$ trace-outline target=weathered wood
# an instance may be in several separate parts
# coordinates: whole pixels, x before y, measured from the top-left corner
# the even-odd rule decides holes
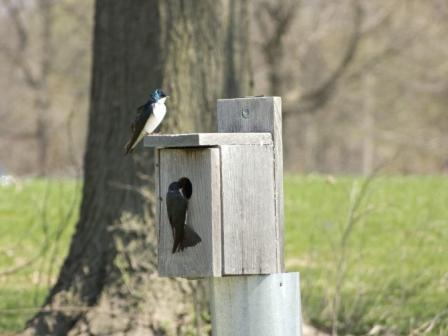
[[[200,133],[173,135],[152,135],[145,138],[145,146],[165,147],[157,151],[158,167],[158,191],[159,202],[157,211],[159,239],[159,271],[162,276],[205,277],[210,276],[278,273],[283,271],[283,220],[280,98],[270,97],[221,100],[218,103],[218,130],[223,133]],[[164,200],[169,184],[181,177],[188,177],[193,185],[193,196],[190,201],[187,223],[201,236],[202,242],[196,246],[179,253],[171,254],[173,239]]]
[[[160,232],[161,204],[161,190],[160,176],[161,178],[160,171],[160,153],[161,151],[157,149],[154,150],[155,162],[154,176],[155,186],[155,213],[156,217],[155,224],[157,241],[157,245],[160,239]]]
[[[175,148],[184,147],[206,147],[224,145],[267,145],[272,144],[272,137],[270,133],[192,133],[188,134],[149,135],[144,138],[144,147],[159,147],[168,148],[177,147]]]
[[[301,319],[299,273],[280,273],[266,276],[233,276],[210,279],[212,320],[213,326],[213,335],[218,336],[302,336]]]
[[[223,275],[248,274],[266,274],[280,272],[277,261],[278,256],[281,250],[276,233],[274,191],[274,170],[273,145],[255,146],[221,146],[222,207]]]
[[[159,272],[161,276],[196,278],[221,275],[221,234],[220,171],[219,148],[199,148],[189,149],[159,149],[159,196],[157,214],[159,226],[158,265]],[[187,224],[197,232],[202,240],[197,246],[187,248],[183,251],[172,254],[173,239],[172,232],[167,213],[165,197],[170,183],[176,181],[183,176],[189,178],[193,187],[193,192],[189,204],[187,219]]]
[[[281,97],[249,97],[247,98],[225,99],[219,99],[217,105],[217,120],[218,132],[267,132],[271,133],[274,144],[274,170],[275,182],[274,186],[275,190],[274,195],[275,199],[276,231],[276,239],[279,245],[280,254],[278,260],[278,269],[284,271],[284,260],[283,247],[284,243],[283,230],[284,225],[283,194],[283,164],[282,141],[282,128]]]

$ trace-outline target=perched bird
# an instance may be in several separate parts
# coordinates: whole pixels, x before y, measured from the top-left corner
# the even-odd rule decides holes
[[[173,241],[172,254],[184,250],[185,248],[194,246],[201,242],[200,236],[191,228],[186,223],[187,217],[188,203],[192,193],[192,187],[191,183],[188,179],[183,177],[177,181],[170,184],[166,196],[166,204],[168,216],[172,228],[173,236]]]
[[[160,89],[156,89],[150,96],[148,101],[137,109],[137,114],[135,119],[131,126],[132,135],[125,146],[125,154],[130,153],[145,135],[152,133],[159,125],[163,119],[166,113],[165,101],[168,96]]]

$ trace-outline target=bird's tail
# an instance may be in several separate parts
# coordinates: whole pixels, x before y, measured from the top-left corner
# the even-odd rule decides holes
[[[184,230],[184,236],[180,244],[180,250],[182,250],[188,247],[192,247],[200,243],[201,241],[201,237],[191,228],[187,225],[185,225]]]

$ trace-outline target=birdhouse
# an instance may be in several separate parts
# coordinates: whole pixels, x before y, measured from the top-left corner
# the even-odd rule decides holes
[[[158,235],[158,268],[160,276],[195,278],[250,274],[266,274],[283,272],[283,214],[281,120],[281,100],[277,97],[253,97],[218,100],[218,132],[164,135],[150,135],[144,138],[144,147],[156,147],[156,223]]]

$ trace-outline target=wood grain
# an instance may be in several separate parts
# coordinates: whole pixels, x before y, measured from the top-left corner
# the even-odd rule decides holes
[[[192,149],[159,149],[159,205],[158,220],[159,224],[158,269],[161,276],[195,278],[215,276],[221,276],[221,238],[220,175],[219,148],[194,148]],[[198,245],[188,248],[181,252],[172,254],[173,237],[166,209],[165,196],[170,183],[179,179],[181,177],[189,178],[193,186],[193,192],[189,204],[187,219],[187,224],[197,232],[202,240]]]
[[[282,128],[281,97],[250,97],[246,98],[226,99],[219,99],[217,105],[217,124],[218,132],[271,132],[274,145],[274,171],[275,181],[274,188],[276,227],[276,240],[279,245],[278,251],[280,253],[277,259],[278,265],[278,271],[284,271],[284,254],[283,249],[284,241],[283,226],[284,228],[283,191],[283,163],[282,140]]]
[[[276,232],[274,190],[274,172],[273,145],[255,146],[241,145],[243,146],[221,146],[222,211],[223,261],[223,274],[227,275],[238,274],[266,274],[279,272],[277,258],[280,251]]]

